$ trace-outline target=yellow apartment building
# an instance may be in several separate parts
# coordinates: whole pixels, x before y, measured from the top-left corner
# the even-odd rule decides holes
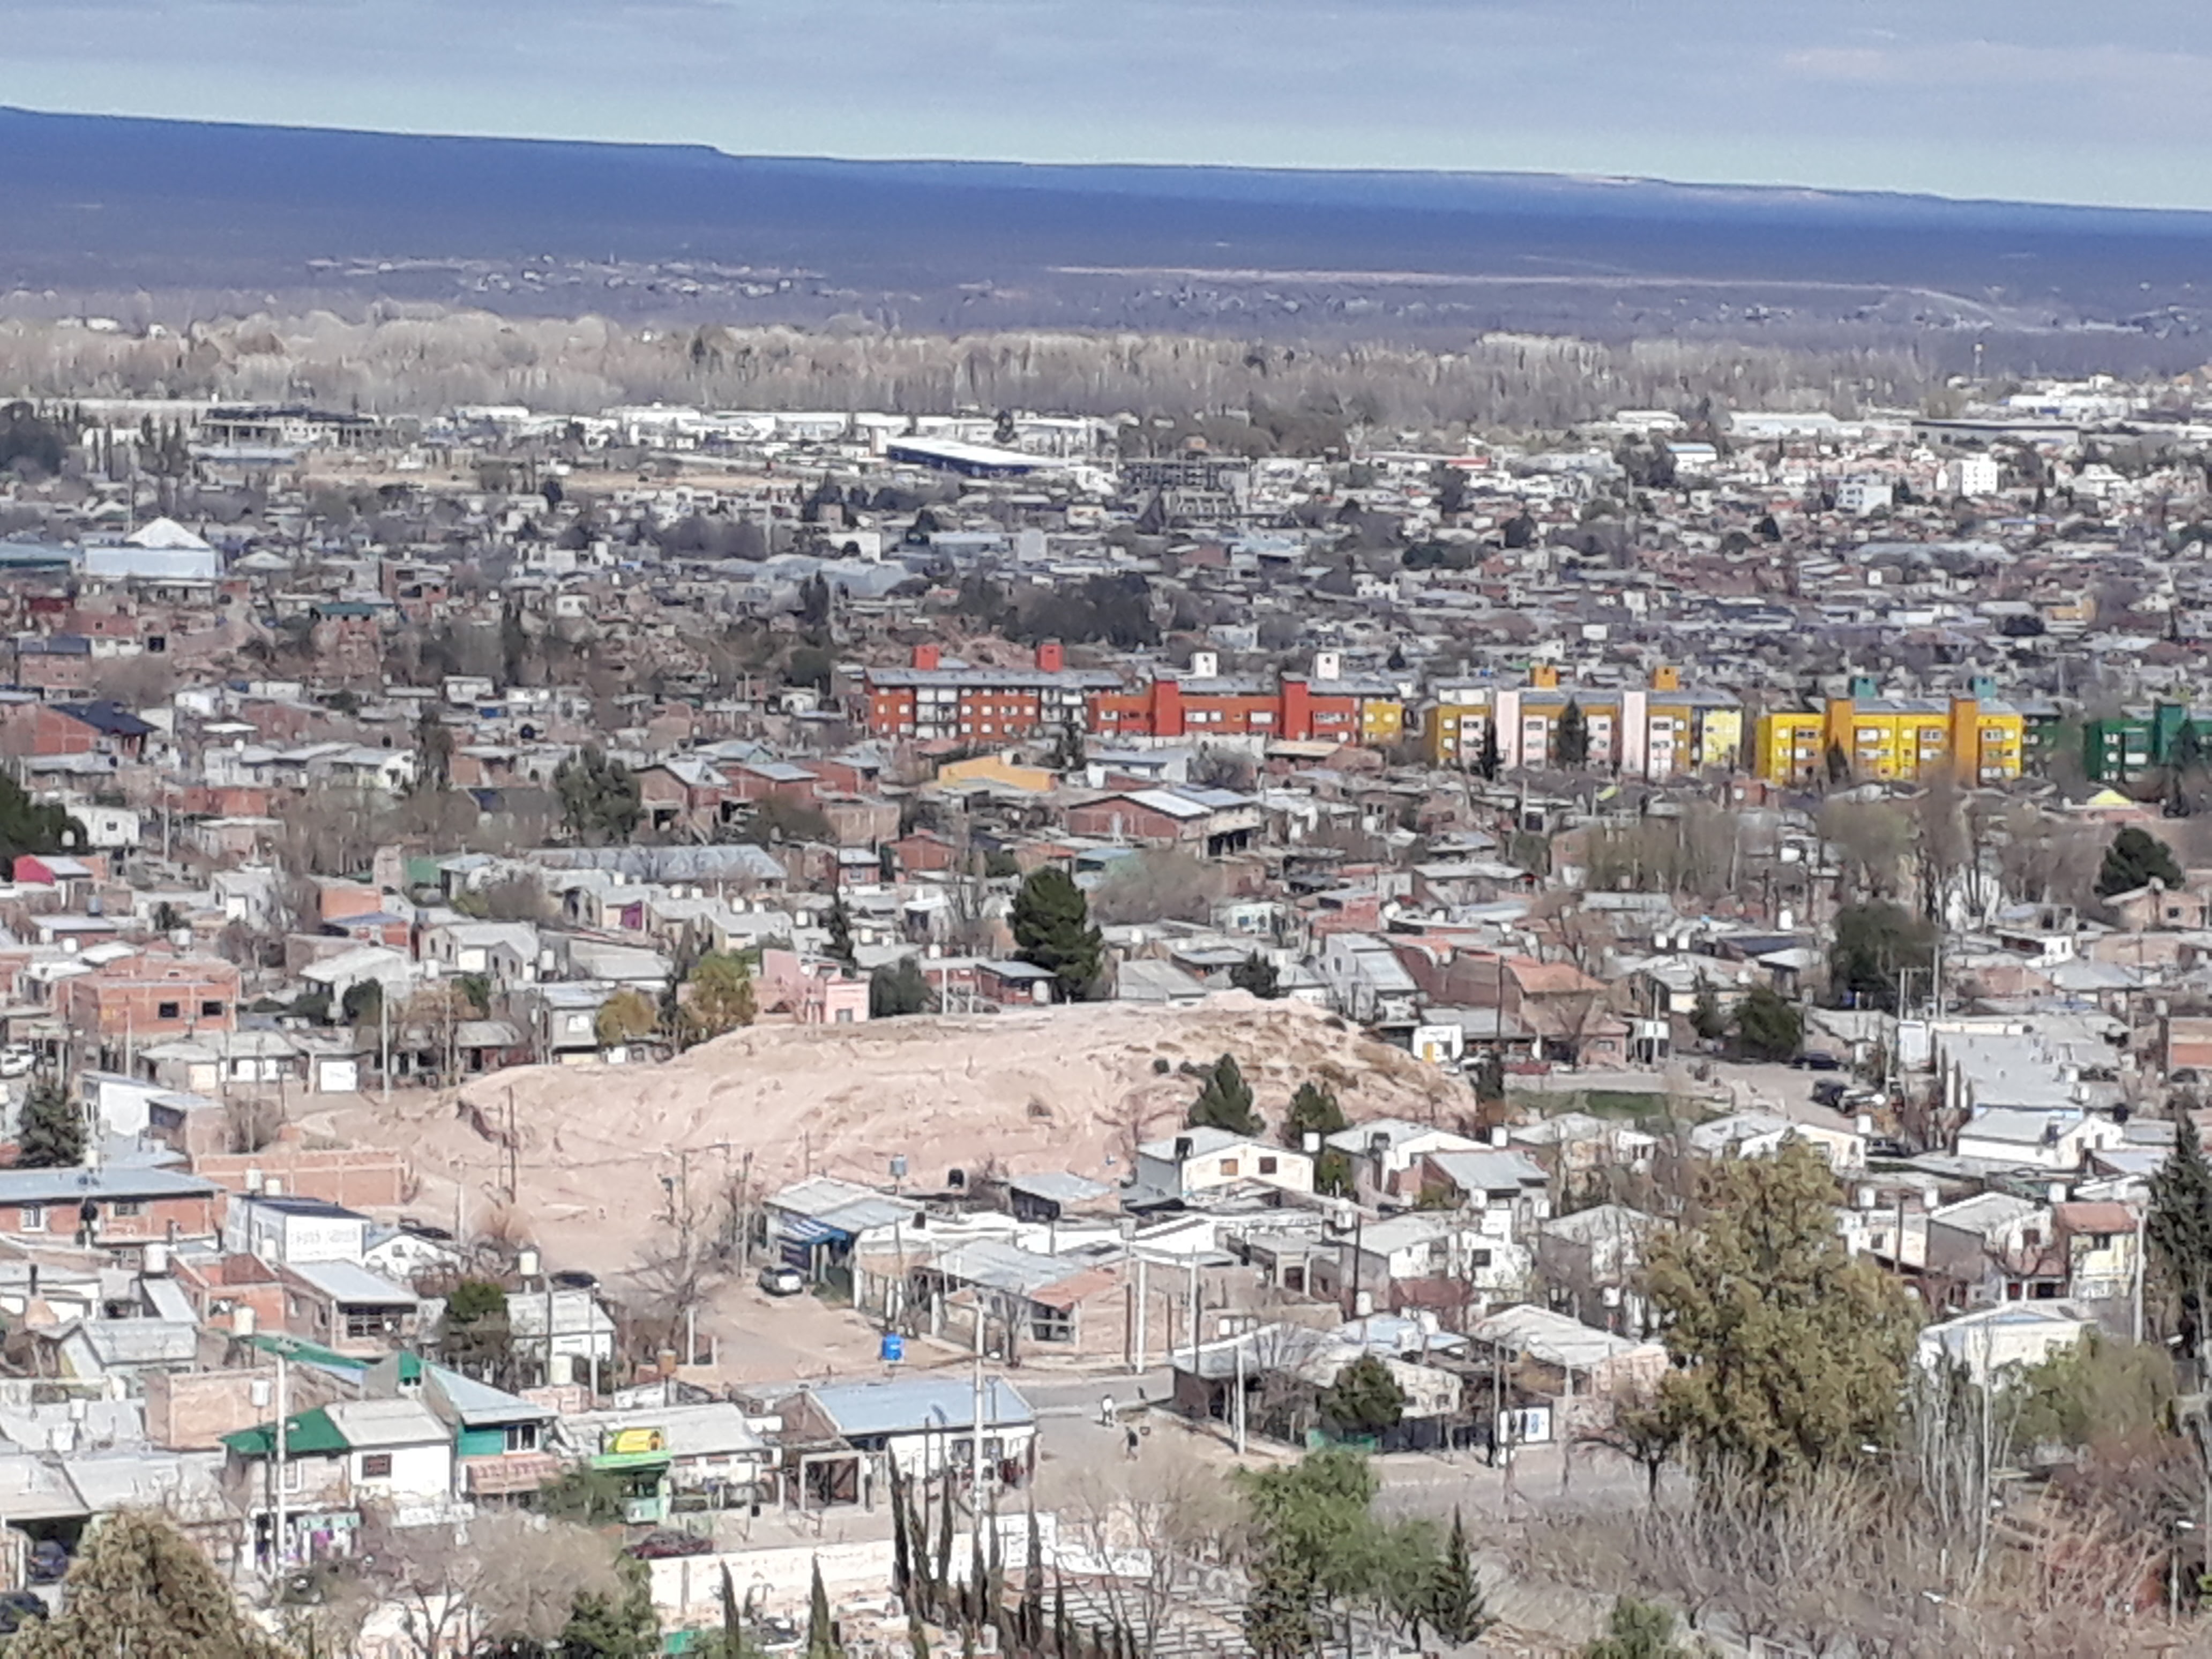
[[[1969,784],[1998,783],[2021,776],[2025,750],[2025,721],[2020,711],[2005,703],[1966,697],[1941,699],[1849,697],[1828,699],[1823,711],[1771,711],[1759,717],[1755,730],[1757,775],[1773,782],[1809,782],[1825,777],[1831,750],[1842,753],[1850,778],[1859,781],[1916,781],[1947,773]]]

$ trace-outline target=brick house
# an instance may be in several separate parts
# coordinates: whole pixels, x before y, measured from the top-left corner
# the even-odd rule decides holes
[[[124,1048],[212,1031],[236,1030],[241,974],[235,965],[215,957],[176,957],[151,952],[125,958],[59,983],[58,1006],[64,1022],[86,1042],[96,1066],[117,1070]]]
[[[110,1166],[96,1169],[12,1169],[0,1171],[0,1237],[29,1243],[89,1237],[89,1242],[111,1249],[148,1244],[212,1240],[217,1236],[225,1195],[211,1182],[168,1170]]]

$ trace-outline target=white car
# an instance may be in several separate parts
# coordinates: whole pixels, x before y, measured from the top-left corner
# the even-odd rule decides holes
[[[27,1045],[12,1044],[0,1049],[0,1079],[13,1079],[28,1075],[35,1067],[35,1054]]]

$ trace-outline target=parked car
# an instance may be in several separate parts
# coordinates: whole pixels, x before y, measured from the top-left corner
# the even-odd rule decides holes
[[[672,1559],[700,1555],[713,1553],[713,1540],[703,1535],[671,1528],[657,1528],[638,1541],[627,1547],[625,1553],[638,1559]]]
[[[1813,1085],[1811,1097],[1814,1103],[1834,1109],[1840,1109],[1847,1093],[1847,1085],[1838,1079],[1822,1079]]]
[[[36,1060],[34,1053],[28,1046],[21,1044],[9,1044],[0,1049],[0,1079],[13,1079],[27,1076],[35,1068]]]
[[[805,1278],[798,1269],[787,1264],[772,1264],[762,1268],[757,1279],[760,1290],[773,1297],[787,1297],[802,1293],[805,1288]]]
[[[1824,1051],[1812,1050],[1801,1054],[1791,1063],[1798,1068],[1826,1073],[1841,1071],[1843,1062],[1834,1054]]]

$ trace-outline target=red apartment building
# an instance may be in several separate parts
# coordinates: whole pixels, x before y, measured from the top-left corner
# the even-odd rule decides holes
[[[1050,735],[1068,726],[1088,728],[1091,696],[1116,688],[1119,680],[1105,671],[1066,669],[1060,642],[1048,640],[1037,647],[1034,667],[1018,669],[944,665],[936,644],[916,646],[911,668],[870,668],[864,676],[870,732],[881,738],[979,743],[1024,739]]]

